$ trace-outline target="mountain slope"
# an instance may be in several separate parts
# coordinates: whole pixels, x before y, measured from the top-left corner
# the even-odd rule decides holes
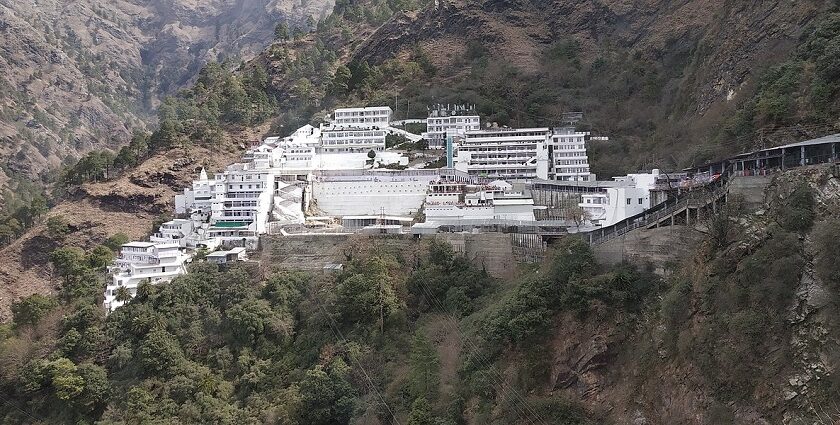
[[[6,181],[3,174],[18,173],[34,177],[93,148],[115,148],[126,142],[133,128],[142,128],[152,121],[153,109],[161,96],[172,93],[191,81],[207,60],[246,59],[261,51],[274,37],[275,26],[284,20],[293,28],[306,27],[308,19],[321,20],[333,6],[330,0],[299,2],[291,0],[223,1],[199,2],[190,0],[156,1],[46,0],[29,1],[1,0],[0,5],[0,32],[4,41],[0,51],[0,140],[0,154],[4,158],[0,186]]]
[[[645,166],[673,167],[690,164],[749,147],[754,140],[746,136],[736,140],[719,134],[722,123],[750,97],[768,68],[794,55],[803,35],[832,5],[825,1],[781,2],[727,2],[696,0],[680,1],[561,0],[549,1],[507,0],[469,1],[446,1],[415,14],[399,15],[384,25],[351,54],[354,63],[380,64],[392,58],[403,58],[421,49],[435,70],[419,85],[406,87],[403,99],[419,106],[436,102],[476,103],[483,114],[506,125],[559,125],[562,112],[579,111],[586,113],[584,124],[614,139],[610,146],[596,146],[595,171],[608,175]],[[817,134],[836,123],[831,120],[823,120]],[[807,117],[798,117],[800,123],[815,124]]]

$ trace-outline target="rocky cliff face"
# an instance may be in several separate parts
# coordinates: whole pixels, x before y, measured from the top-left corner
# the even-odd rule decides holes
[[[188,0],[118,1],[84,0],[69,2],[61,0],[0,0],[0,73],[0,155],[3,159],[0,187],[11,172],[35,177],[67,159],[92,148],[114,147],[123,142],[134,128],[143,128],[150,120],[151,112],[161,96],[174,92],[191,80],[208,60],[246,59],[262,50],[273,38],[273,30],[277,23],[286,20],[292,27],[305,24],[309,16],[317,20],[331,11],[333,0],[225,0],[203,1]]]

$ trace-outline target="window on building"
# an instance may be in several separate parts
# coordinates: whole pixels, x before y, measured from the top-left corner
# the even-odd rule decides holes
[[[638,198],[638,204],[641,205],[643,204],[643,198]]]
[[[627,205],[631,205],[632,201],[632,199],[630,198],[626,198],[626,203]]]

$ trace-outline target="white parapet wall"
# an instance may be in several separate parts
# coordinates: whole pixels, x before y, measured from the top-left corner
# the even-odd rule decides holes
[[[414,176],[412,177],[368,177],[357,180],[353,179],[324,181],[317,181],[313,183],[313,197],[319,210],[328,215],[339,216],[376,215],[383,214],[389,215],[408,216],[415,214],[422,206],[427,193],[429,182],[439,177],[435,176]]]

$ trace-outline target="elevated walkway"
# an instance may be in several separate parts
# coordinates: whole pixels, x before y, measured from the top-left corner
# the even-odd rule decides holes
[[[721,204],[725,203],[731,179],[725,177],[704,187],[690,191],[677,198],[670,199],[644,212],[628,218],[610,226],[579,234],[592,245],[597,245],[622,236],[637,229],[649,229],[672,225],[689,225],[700,221],[703,213],[716,213]]]

